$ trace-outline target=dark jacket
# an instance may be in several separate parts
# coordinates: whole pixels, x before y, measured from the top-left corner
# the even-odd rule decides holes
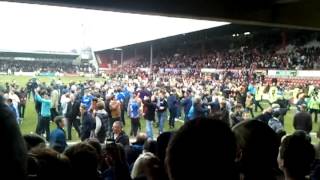
[[[85,141],[83,140],[90,138],[91,131],[94,129],[94,120],[91,114],[87,112],[86,111],[83,115],[81,123],[82,123],[81,126],[81,141]]]
[[[147,121],[148,120],[154,121],[155,119],[155,111],[157,107],[155,103],[154,103],[149,100],[147,101],[143,101],[144,105],[144,117]]]
[[[166,100],[164,99],[160,100],[162,99],[159,99],[157,105],[157,111],[160,112],[165,112],[167,110],[168,106],[168,104]]]
[[[55,150],[60,153],[62,153],[64,151],[67,146],[65,132],[62,128],[59,127],[57,128],[51,132],[50,137],[50,148],[54,149]]]
[[[69,120],[73,120],[76,119],[77,116],[80,116],[80,101],[76,101],[72,104],[71,102],[68,102],[67,107],[66,116],[65,114],[66,118],[68,118]]]
[[[184,113],[187,114],[192,106],[192,101],[190,97],[188,97],[181,102],[183,103],[181,103],[184,108]]]
[[[175,95],[170,95],[167,100],[168,106],[169,109],[173,109],[177,108],[178,102],[177,96]]]
[[[129,138],[127,134],[126,136],[126,134],[123,130],[115,140],[115,144],[116,143],[122,144],[125,148],[128,147],[129,147]]]

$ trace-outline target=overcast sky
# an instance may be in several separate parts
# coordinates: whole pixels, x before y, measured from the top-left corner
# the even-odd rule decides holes
[[[40,5],[0,2],[0,49],[16,51],[35,51],[39,50],[48,51],[57,51],[68,52],[73,49],[79,49],[85,46],[91,47],[95,50],[101,50],[160,38],[214,27],[227,24],[223,22],[219,22],[155,16],[144,15],[112,12],[60,7]]]

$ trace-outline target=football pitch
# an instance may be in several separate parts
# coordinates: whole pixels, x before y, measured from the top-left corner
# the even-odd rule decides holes
[[[37,117],[34,103],[32,97],[27,102],[24,119],[20,127],[23,134],[27,134],[34,133],[35,131],[37,121]],[[0,85],[4,85],[6,82],[10,83],[14,81],[21,87],[25,87],[28,81],[28,80],[32,78],[31,76],[14,76],[0,75]],[[294,109],[290,109],[285,117],[285,129],[288,134],[292,133],[294,131],[293,126],[293,118],[295,111]],[[85,80],[92,79],[98,81],[103,81],[103,79],[101,78],[74,77],[61,77],[61,81],[64,83],[68,83],[72,81],[77,82],[81,81],[82,82],[87,81]],[[54,77],[36,77],[42,82],[46,82],[48,85],[53,79],[57,79]],[[175,129],[169,129],[168,120],[165,123],[165,130],[174,130],[180,127],[184,123],[181,121],[177,121]],[[317,123],[313,123],[313,133],[311,134],[314,142],[316,142],[315,132],[317,132],[319,128]],[[125,130],[127,134],[129,134],[131,125],[130,120],[126,115],[126,123]],[[145,120],[140,118],[141,126],[141,131],[145,133]],[[72,135],[73,141],[78,141],[79,139],[76,134],[75,130],[73,128]],[[54,123],[51,123],[50,130],[53,130],[55,127]],[[157,137],[158,134],[158,130],[154,127],[154,132]],[[258,114],[262,112],[257,112]]]

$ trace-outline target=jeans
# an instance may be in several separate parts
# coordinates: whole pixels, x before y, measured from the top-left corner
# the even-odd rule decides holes
[[[175,119],[177,116],[177,108],[173,108],[169,109],[170,114],[169,121],[169,127],[172,128],[175,126]]]
[[[79,137],[80,137],[80,120],[78,119],[68,119],[67,122],[67,133],[68,137],[67,135],[68,140],[72,140],[72,126],[74,127],[77,132]]]
[[[149,120],[146,120],[146,132],[148,139],[152,139],[153,141],[153,125],[152,127],[153,121]]]
[[[166,112],[158,112],[157,117],[158,115],[159,127],[159,134],[163,133],[165,119],[166,117]]]
[[[41,117],[40,122],[40,128],[42,133],[44,133],[45,131],[46,135],[46,140],[49,141],[50,135],[50,117]]]

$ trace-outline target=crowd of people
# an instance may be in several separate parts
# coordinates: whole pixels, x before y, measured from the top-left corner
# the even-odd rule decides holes
[[[0,60],[0,72],[4,72],[10,74],[14,74],[14,72],[53,72],[53,73],[57,72],[70,73],[85,72],[89,72],[91,73],[96,71],[96,68],[90,64],[88,65],[73,65],[72,62],[67,62],[59,61],[53,62],[55,61],[24,61]]]
[[[253,81],[248,83],[228,77],[226,72],[222,81],[213,79],[182,79],[174,78],[168,79],[160,77],[153,79],[139,77],[132,79],[117,77],[101,82],[89,80],[83,83],[72,82],[65,84],[57,80],[50,84],[40,83],[35,79],[30,80],[23,97],[35,102],[37,116],[36,134],[21,135],[17,116],[21,114],[16,110],[22,95],[15,90],[22,88],[14,84],[8,84],[2,90],[0,106],[0,140],[6,146],[0,149],[4,157],[0,163],[5,167],[0,170],[1,177],[13,179],[93,179],[116,180],[144,179],[151,180],[219,179],[242,180],[310,179],[317,180],[320,172],[319,145],[313,146],[309,134],[312,129],[311,113],[315,114],[315,122],[320,108],[319,91],[318,87],[311,85],[303,87],[290,87],[274,82],[268,85]],[[297,106],[293,121],[295,133],[286,135],[284,128],[284,117],[290,106]],[[71,146],[67,141],[73,139],[71,131],[73,126],[82,141]],[[175,122],[178,117],[184,117],[184,125],[174,132]],[[165,132],[163,128],[168,119],[171,132]],[[52,120],[57,128],[50,132],[49,125]],[[131,126],[130,134],[126,134],[123,126]],[[159,136],[155,136],[152,126],[157,126]],[[264,106],[260,104],[267,99],[270,105]],[[259,108],[261,115],[255,116],[254,112]],[[135,142],[130,142],[130,136],[136,138]],[[146,121],[144,128],[141,121]],[[127,115],[131,122],[126,119]]]
[[[290,70],[294,69],[299,70],[318,70],[320,67],[320,47],[311,47],[307,48],[303,47],[299,47],[293,51],[285,51],[280,53],[274,52],[277,50],[271,51],[258,50],[257,48],[242,48],[231,50],[217,51],[217,50],[191,55],[183,52],[164,56],[156,57],[152,64],[154,69],[164,68],[183,69],[198,69],[204,68],[227,69],[251,68],[256,69],[279,69]],[[132,68],[142,67],[143,68],[149,68],[150,66],[149,60],[140,57],[125,64],[125,67]]]

